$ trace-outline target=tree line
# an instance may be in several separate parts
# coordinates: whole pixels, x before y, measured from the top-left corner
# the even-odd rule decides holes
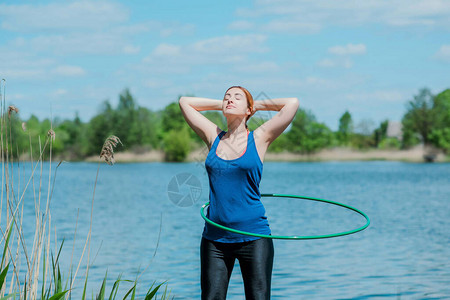
[[[52,145],[52,154],[66,160],[82,160],[89,156],[97,155],[108,135],[117,135],[124,145],[116,151],[131,151],[135,153],[143,153],[150,150],[164,150],[166,161],[183,161],[192,150],[205,146],[203,142],[185,121],[177,102],[172,102],[162,110],[154,111],[139,105],[127,88],[119,96],[118,107],[113,107],[107,99],[102,103],[97,114],[88,122],[82,122],[77,113],[73,120],[45,119],[41,121],[33,115],[27,120],[21,120],[18,114],[9,112],[8,119],[10,123],[11,137],[10,143],[14,145],[14,149],[9,148],[14,156],[24,155],[25,159],[30,156],[30,151],[34,156],[39,155],[40,143],[44,140],[51,127],[57,135]],[[421,143],[441,149],[446,153],[450,154],[450,88],[436,95],[432,94],[429,89],[423,88],[406,103],[405,113],[401,121],[402,127],[402,135],[400,139],[387,136],[388,120],[382,122],[375,127],[368,121],[355,125],[351,113],[346,111],[340,116],[338,131],[333,131],[326,125],[318,120],[311,111],[300,108],[289,128],[269,146],[268,152],[278,152],[287,151],[296,153],[311,154],[325,148],[336,147],[349,147],[359,149],[407,149]],[[226,119],[220,111],[201,112],[209,119],[226,131]],[[253,130],[265,122],[265,118],[254,115],[248,122],[249,129]]]

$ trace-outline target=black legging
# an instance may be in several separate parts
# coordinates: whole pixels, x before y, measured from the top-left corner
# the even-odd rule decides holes
[[[244,283],[245,293],[246,299],[270,299],[270,291],[274,252],[273,243],[272,239],[263,238],[249,242],[237,243],[223,243],[215,242],[202,238],[200,249],[201,261],[201,278],[202,300],[209,299],[216,299],[221,300],[226,298],[229,281],[236,258],[239,260]]]

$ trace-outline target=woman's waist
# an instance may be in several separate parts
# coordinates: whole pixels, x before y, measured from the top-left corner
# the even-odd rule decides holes
[[[261,222],[267,222],[267,218],[265,215],[265,208],[261,205],[260,207],[249,209],[238,208],[234,209],[226,209],[210,208],[208,212],[208,218],[212,221],[224,226],[229,226],[233,228],[245,226],[256,223]]]

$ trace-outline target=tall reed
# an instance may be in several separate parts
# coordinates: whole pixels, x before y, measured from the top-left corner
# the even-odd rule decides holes
[[[74,247],[71,255],[68,278],[64,281],[61,273],[59,261],[64,241],[57,247],[56,227],[52,226],[51,207],[51,202],[55,185],[57,172],[62,162],[57,163],[53,173],[52,152],[52,146],[57,134],[50,127],[43,142],[38,136],[39,146],[39,156],[33,158],[32,135],[28,132],[30,142],[29,159],[31,167],[31,174],[26,179],[21,175],[21,159],[15,161],[13,151],[19,156],[19,150],[15,144],[12,128],[11,118],[20,111],[16,106],[6,106],[6,81],[2,79],[0,89],[0,98],[1,102],[0,111],[0,153],[2,165],[2,185],[0,201],[0,250],[2,254],[0,265],[0,300],[9,299],[47,299],[51,300],[66,299],[71,299],[71,292],[77,284],[84,284],[82,299],[86,299],[89,270],[91,266],[90,253],[94,199],[101,160],[99,162],[95,179],[91,207],[89,231],[84,242],[83,252],[73,265]],[[135,299],[138,278],[134,280],[123,280],[120,275],[112,286],[110,293],[106,292],[107,273],[94,299],[116,299],[120,283],[126,282],[131,286],[124,295],[123,299]],[[23,227],[24,221],[28,227],[32,220],[24,220],[24,202],[29,200],[29,194],[33,195],[35,212],[34,217],[34,230],[33,241],[29,250],[25,240]],[[110,136],[106,140],[100,152],[100,157],[110,165],[114,164],[114,148],[122,142],[115,136]],[[156,299],[158,291],[165,285],[165,289],[159,299],[168,299],[170,294],[167,290],[167,284],[164,282],[158,285],[152,285],[144,297],[146,299]],[[87,256],[84,280],[77,281],[77,275],[85,255]],[[44,161],[48,161],[48,178],[43,178]],[[74,246],[78,220],[78,214],[74,235]],[[26,133],[26,124],[22,122],[22,128]],[[53,239],[51,233],[52,229],[56,232]],[[76,265],[75,273],[71,268]],[[55,244],[55,251],[50,249]],[[47,185],[46,191],[42,188]],[[14,173],[16,169],[17,164],[17,174]]]

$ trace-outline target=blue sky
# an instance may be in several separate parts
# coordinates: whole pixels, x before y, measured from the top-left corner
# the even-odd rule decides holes
[[[25,120],[33,113],[41,119],[49,116],[72,119],[77,111],[83,121],[87,121],[97,113],[101,102],[108,99],[113,105],[117,104],[119,93],[128,87],[139,104],[153,110],[161,109],[182,94],[221,99],[227,87],[238,84],[247,87],[255,97],[263,93],[271,98],[286,97],[298,97],[302,107],[311,110],[320,122],[324,122],[335,131],[340,116],[348,109],[357,125],[362,122],[375,127],[384,119],[399,121],[405,111],[405,103],[423,87],[429,87],[434,94],[450,87],[450,0],[345,1],[341,0],[313,1],[300,0],[216,1],[159,1],[3,1],[0,5],[0,77],[6,79],[6,102],[16,105]]]

